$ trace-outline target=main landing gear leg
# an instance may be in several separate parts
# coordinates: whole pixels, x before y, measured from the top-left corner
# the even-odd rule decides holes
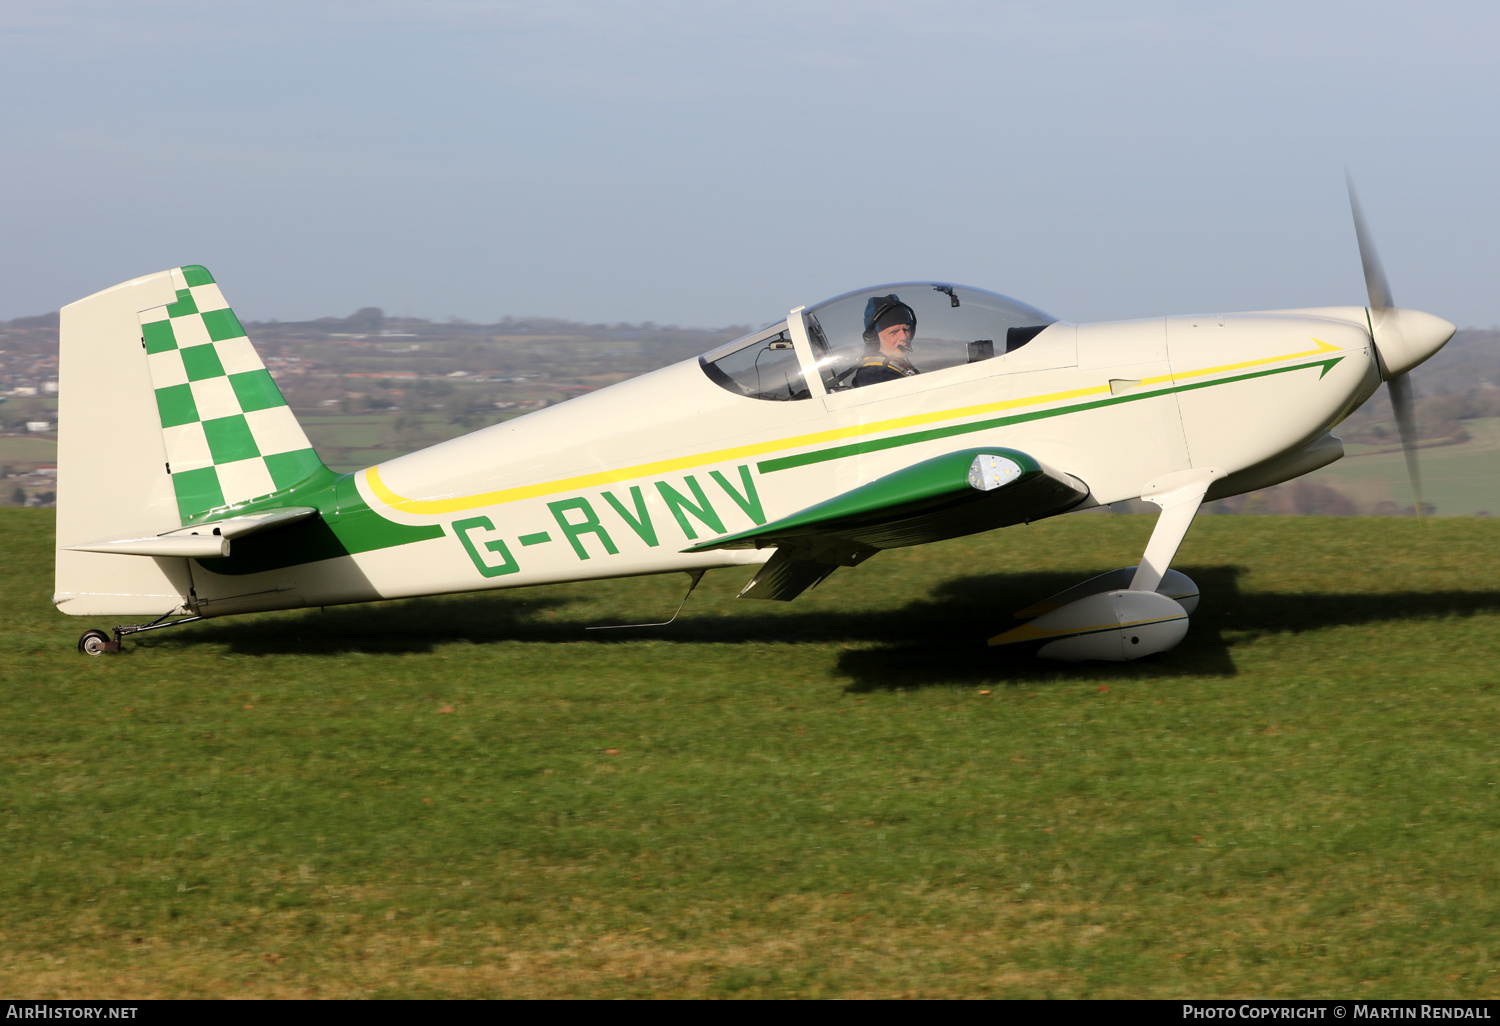
[[[1039,641],[1038,656],[1065,661],[1099,660],[1125,661],[1174,648],[1187,633],[1188,613],[1197,605],[1197,589],[1187,577],[1168,569],[1211,484],[1225,473],[1217,468],[1202,468],[1165,475],[1147,484],[1140,497],[1162,508],[1139,566],[1102,575],[1016,615],[1036,615],[1036,619],[990,639],[990,646]]]
[[[119,653],[122,647],[122,638],[126,635],[147,631],[163,629],[204,619],[201,615],[186,616],[175,620],[167,620],[173,614],[170,610],[155,620],[145,624],[118,625],[113,628],[113,637],[99,629],[90,629],[81,636],[77,644],[78,651],[84,654],[95,657],[110,653]]]
[[[1142,500],[1158,505],[1162,509],[1142,559],[1129,585],[1129,590],[1154,592],[1161,583],[1203,500],[1205,493],[1214,480],[1224,476],[1224,471],[1214,468],[1204,468],[1166,475],[1150,483],[1141,496]]]

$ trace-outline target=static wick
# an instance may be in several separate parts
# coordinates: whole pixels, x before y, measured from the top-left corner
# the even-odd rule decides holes
[[[693,571],[685,571],[691,579],[688,589],[672,617],[666,621],[647,623],[590,626],[584,629],[588,630],[622,629],[661,626],[669,625],[675,621],[685,606],[686,602],[705,574],[707,570],[697,570]]]

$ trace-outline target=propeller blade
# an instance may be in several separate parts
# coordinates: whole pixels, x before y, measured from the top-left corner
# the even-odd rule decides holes
[[[1373,344],[1383,377],[1389,372],[1386,362],[1382,359],[1374,335],[1381,335],[1400,352],[1403,340],[1400,325],[1388,281],[1365,222],[1352,177],[1346,170],[1346,181],[1357,240],[1369,301]],[[1413,390],[1407,373],[1387,377],[1389,396],[1395,417],[1414,498],[1414,508],[1420,523],[1423,517],[1423,510],[1417,452],[1418,441]]]
[[[1371,312],[1375,315],[1382,315],[1394,305],[1386,275],[1376,252],[1364,219],[1352,178],[1346,170],[1346,181]]]
[[[1414,507],[1419,521],[1424,517],[1416,448],[1418,442],[1413,391],[1408,375],[1403,374],[1390,379],[1387,383],[1414,498]]]

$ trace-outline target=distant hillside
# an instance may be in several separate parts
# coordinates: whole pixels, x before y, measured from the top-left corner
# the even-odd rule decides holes
[[[391,317],[369,306],[347,315],[298,322],[264,321],[245,324],[258,350],[325,459],[339,470],[368,465],[706,352],[749,331],[748,325],[703,330],[648,323],[591,324],[552,318],[504,318],[492,324]],[[1461,477],[1489,477],[1491,427],[1500,414],[1500,329],[1463,329],[1437,356],[1414,372],[1425,461],[1444,460]],[[51,434],[27,430],[27,424],[55,422],[59,315],[55,312],[0,323],[0,438],[8,436],[18,444],[0,447],[0,502],[49,502],[53,482],[35,468],[56,459]],[[1336,429],[1353,459],[1289,485],[1213,504],[1211,512],[1388,513],[1413,510],[1400,459],[1385,459],[1399,447],[1385,389]],[[1454,486],[1440,492],[1439,515],[1500,507],[1475,489]],[[1368,471],[1349,469],[1369,456]],[[1499,450],[1494,475],[1500,479]]]

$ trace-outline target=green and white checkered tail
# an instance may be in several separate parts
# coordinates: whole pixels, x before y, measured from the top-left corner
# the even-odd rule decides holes
[[[170,272],[178,295],[174,303],[140,313],[141,329],[178,507],[184,525],[197,515],[292,487],[322,468],[322,463],[208,270],[191,264]]]

